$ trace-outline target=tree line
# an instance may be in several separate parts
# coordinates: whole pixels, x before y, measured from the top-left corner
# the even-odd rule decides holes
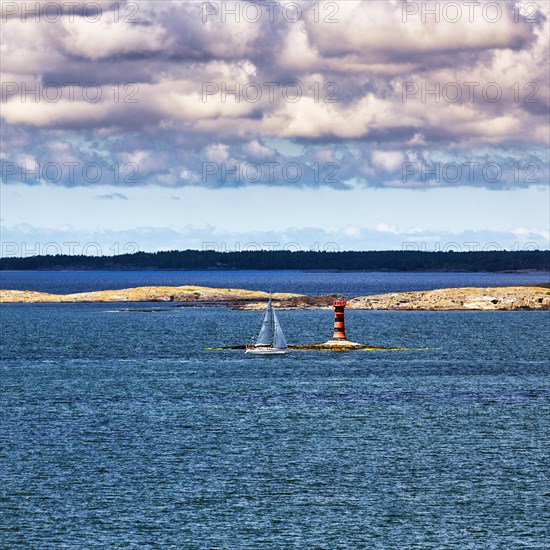
[[[0,270],[194,270],[296,270],[373,271],[484,271],[489,272],[527,270],[537,270],[550,271],[550,251],[425,252],[419,251],[358,251],[336,252],[304,251],[259,251],[219,252],[208,250],[173,250],[152,253],[140,252],[115,256],[43,255],[28,257],[9,257],[0,259]]]

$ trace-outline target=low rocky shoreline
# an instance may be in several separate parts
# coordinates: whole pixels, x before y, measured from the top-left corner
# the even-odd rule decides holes
[[[258,291],[201,287],[197,286],[183,286],[179,287],[163,286],[148,286],[116,290],[107,290],[68,294],[58,294],[21,290],[0,290],[0,303],[20,302],[25,303],[102,302],[233,302],[267,301],[269,293]],[[274,293],[272,299],[285,301],[300,296],[295,294],[285,293]]]
[[[395,293],[354,298],[348,302],[348,309],[418,310],[550,310],[550,289],[538,287],[492,287],[488,288],[470,288],[440,289],[428,291]]]
[[[391,293],[353,298],[348,301],[347,309],[371,310],[550,310],[550,289],[542,286],[524,286],[477,288],[450,288],[426,291]],[[236,309],[258,310],[264,308],[270,294],[260,291],[189,286],[174,287],[164,286],[149,286],[117,290],[108,290],[70,294],[57,294],[20,290],[0,290],[0,303],[64,303],[87,302],[171,302],[191,305],[196,304],[223,305]],[[329,308],[337,295],[311,296],[288,293],[273,293],[274,306],[291,309]]]

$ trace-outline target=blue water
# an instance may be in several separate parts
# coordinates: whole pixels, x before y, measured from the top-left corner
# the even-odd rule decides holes
[[[80,272],[66,271],[0,271],[0,288],[38,291],[64,294],[97,290],[116,289],[153,285],[165,285],[172,286],[193,285],[308,294],[325,294],[340,293],[352,296],[404,291],[426,290],[438,288],[475,286],[480,287],[533,284],[550,281],[550,273],[397,273],[363,272],[341,273],[287,271],[117,271],[84,271]]]
[[[17,304],[1,306],[0,479],[0,548],[372,548],[376,549],[547,548],[550,535],[549,437],[550,433],[550,317],[548,312],[421,312],[347,311],[349,337],[360,342],[414,349],[396,351],[339,353],[295,351],[284,357],[248,357],[241,351],[206,351],[205,347],[243,343],[259,328],[259,312],[175,307],[155,312],[119,312],[119,308],[156,309],[150,304]],[[280,311],[280,318],[290,343],[321,342],[331,335],[331,311]]]

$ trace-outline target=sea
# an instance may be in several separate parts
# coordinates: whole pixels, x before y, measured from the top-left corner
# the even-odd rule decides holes
[[[0,309],[0,548],[81,549],[95,548],[208,549],[272,548],[353,549],[549,548],[550,536],[550,311],[346,311],[346,326],[349,339],[394,350],[345,352],[293,351],[285,356],[245,356],[242,350],[215,349],[249,342],[261,325],[261,312],[153,303],[1,304]],[[0,272],[0,287],[64,293],[148,285],[197,285],[320,294],[339,293],[349,296],[444,287],[547,283],[549,274],[225,272]],[[289,343],[322,343],[332,335],[331,310],[281,310],[278,315]]]

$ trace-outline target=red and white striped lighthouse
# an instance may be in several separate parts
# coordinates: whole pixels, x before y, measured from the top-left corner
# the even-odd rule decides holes
[[[333,340],[347,340],[345,332],[345,326],[344,317],[345,313],[344,310],[347,304],[346,300],[336,300],[333,302],[334,312],[334,329]]]

